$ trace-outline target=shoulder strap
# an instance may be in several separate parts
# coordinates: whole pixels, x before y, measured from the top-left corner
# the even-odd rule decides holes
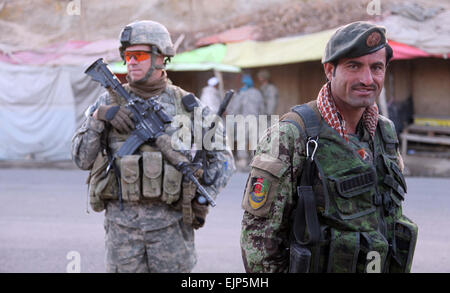
[[[301,104],[303,105],[298,105],[291,108],[291,111],[299,115],[302,119],[304,123],[305,127],[306,135],[309,137],[318,137],[320,129],[320,122],[314,110],[307,104]]]
[[[280,122],[286,122],[291,124],[295,126],[297,129],[301,137],[305,142],[307,138],[304,129],[304,125],[302,120],[299,115],[293,112],[288,112],[281,117]]]

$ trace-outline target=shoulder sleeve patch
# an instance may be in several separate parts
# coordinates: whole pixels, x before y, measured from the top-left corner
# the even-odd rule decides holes
[[[254,216],[265,217],[268,215],[273,201],[276,196],[281,175],[282,176],[289,166],[278,159],[265,154],[262,154],[254,157],[251,164],[252,168],[247,183],[242,203],[242,208]]]

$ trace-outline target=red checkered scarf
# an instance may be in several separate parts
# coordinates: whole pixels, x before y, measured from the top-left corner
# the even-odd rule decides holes
[[[331,93],[330,86],[329,82],[323,86],[318,95],[317,101],[317,105],[321,115],[330,127],[334,128],[348,143],[348,136],[346,126],[346,122],[336,106]],[[363,124],[369,132],[371,137],[374,137],[377,125],[378,119],[378,107],[375,102],[372,106],[367,107],[362,116]]]

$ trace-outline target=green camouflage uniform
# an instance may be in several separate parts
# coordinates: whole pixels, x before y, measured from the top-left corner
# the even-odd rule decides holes
[[[402,214],[401,205],[406,187],[399,165],[398,141],[392,122],[380,115],[376,134],[373,141],[361,122],[358,127],[357,135],[350,135],[349,144],[321,118],[319,145],[314,159],[318,162],[320,175],[315,178],[313,185],[317,213],[322,234],[320,245],[312,248],[313,255],[310,271],[323,272],[364,272],[368,263],[366,258],[368,251],[377,251],[381,257],[381,272],[397,272],[410,271],[413,253],[417,236],[417,226]],[[261,140],[251,164],[252,169],[248,179],[242,205],[245,211],[242,222],[241,247],[246,272],[288,272],[291,236],[292,214],[296,206],[297,182],[306,158],[305,149],[306,140],[302,119],[297,124],[301,130],[292,122],[291,115],[282,117],[280,123],[272,127]],[[361,186],[347,193],[337,187],[342,181],[376,169],[375,186]],[[255,186],[260,181],[264,191],[255,197]],[[355,151],[362,148],[366,151],[367,156],[363,161]],[[308,103],[319,117],[316,101]]]
[[[101,178],[93,189],[91,185],[91,206],[98,211],[105,209],[106,253],[106,268],[108,272],[190,272],[196,262],[193,225],[186,224],[182,210],[186,208],[183,195],[190,185],[182,182],[182,175],[166,162],[159,151],[145,142],[135,156],[125,156],[115,162],[121,168],[122,179],[123,211],[120,210],[117,198],[117,186],[112,170],[106,178]],[[105,92],[86,112],[86,120],[74,135],[72,145],[72,157],[77,166],[84,170],[91,170],[90,181],[98,176],[95,170],[104,168],[95,162],[101,157],[101,137],[105,131],[108,135],[108,144],[114,154],[118,150],[129,135],[120,134],[113,128],[106,130],[105,123],[92,117],[92,113],[101,105],[117,104],[122,105],[126,102],[120,97],[118,102],[116,95]],[[211,178],[217,171],[223,174],[210,186],[206,186],[207,191],[215,198],[219,192],[227,183],[235,169],[231,151],[225,147],[225,150],[207,151],[208,164],[207,173]],[[194,112],[187,113],[181,103],[181,98],[188,93],[169,83],[164,91],[156,99],[172,117],[178,114],[188,115],[193,123]],[[202,108],[203,119],[212,112],[207,108]],[[215,132],[221,135],[223,127],[220,123]],[[171,126],[167,128],[166,133],[171,134],[176,130]],[[191,158],[190,151],[184,151],[185,156]],[[191,134],[195,124],[191,123]],[[204,125],[205,132],[208,125]]]

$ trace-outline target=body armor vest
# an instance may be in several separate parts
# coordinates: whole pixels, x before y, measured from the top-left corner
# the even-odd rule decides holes
[[[158,150],[147,143],[143,143],[133,155],[128,155],[121,158],[117,157],[115,163],[119,169],[122,194],[123,201],[140,201],[145,200],[149,201],[156,200],[171,204],[177,201],[180,197],[182,190],[182,174],[166,161]],[[105,151],[107,147],[113,156],[118,151],[129,135],[120,134],[113,127],[106,131],[104,150],[99,153],[91,171],[89,178],[89,191],[91,207],[96,211],[100,211],[104,209],[104,200],[118,200],[118,184],[112,169],[107,173],[105,171],[108,160]],[[184,109],[181,99],[186,93],[181,89],[175,86],[169,85],[158,98],[158,102],[160,102],[170,116],[181,115],[186,115],[190,118],[192,114]],[[112,105],[126,105],[125,99],[116,95],[113,91],[109,91]]]
[[[397,154],[398,140],[392,122],[380,115],[375,137],[371,142],[371,148],[374,155],[373,164],[363,160],[359,154],[334,130],[321,118],[318,136],[318,146],[314,158],[317,171],[313,185],[314,195],[319,223],[320,241],[309,247],[311,253],[310,272],[410,272],[413,254],[417,237],[417,225],[402,214],[401,204],[406,191],[406,184],[397,162]],[[303,111],[299,111],[294,111],[302,116]]]

